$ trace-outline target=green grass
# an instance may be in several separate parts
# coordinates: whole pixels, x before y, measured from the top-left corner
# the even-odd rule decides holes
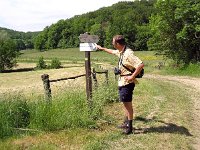
[[[115,129],[108,128],[105,134],[101,136],[96,136],[89,142],[85,145],[85,149],[137,149],[168,149],[172,150],[179,149],[191,149],[192,131],[192,127],[190,126],[191,118],[190,109],[191,105],[191,101],[189,101],[187,96],[182,88],[174,84],[165,83],[154,80],[145,80],[136,88],[135,95],[135,99],[134,101],[136,113],[134,124],[136,128],[136,134],[129,136],[122,136],[119,130]],[[122,118],[120,110],[122,111],[118,103],[114,103],[113,105],[106,108],[108,109],[112,108],[112,110],[106,110],[114,122],[113,123],[114,127],[121,122],[120,117]],[[116,108],[118,112],[116,116],[116,114]]]
[[[196,77],[200,77],[200,63],[198,64],[194,64],[190,63],[189,65],[178,68],[174,68],[170,67],[165,68],[165,70],[163,70],[162,74],[170,74],[174,75],[189,76]]]
[[[164,60],[162,56],[158,55],[155,55],[155,52],[151,51],[135,51],[135,55],[137,56],[144,62],[145,66],[145,73],[166,74],[171,75],[169,74],[176,75],[187,75],[191,76],[198,77],[200,76],[200,65],[198,64],[191,64],[185,67],[171,67],[175,65],[169,60]],[[40,52],[36,50],[27,50],[21,51],[22,55],[18,58],[18,62],[23,62],[36,63],[41,56],[44,58],[47,63],[51,61],[52,59],[57,58],[64,64],[72,63],[75,64],[84,64],[85,57],[85,53],[79,51],[79,48],[71,48],[67,49],[55,49],[42,52]],[[105,53],[107,52],[98,51],[96,52],[91,52],[91,61],[92,65],[94,65],[100,63],[108,63],[114,66],[117,66],[118,59],[116,56]],[[160,63],[162,65],[159,70],[159,68]]]
[[[76,89],[69,89],[65,91],[61,88],[59,94],[53,93],[53,97],[51,103],[47,103],[44,99],[45,98],[40,96],[34,95],[36,96],[28,100],[24,95],[12,94],[7,94],[1,95],[0,100],[0,115],[1,113],[0,120],[1,124],[0,129],[0,138],[8,137],[14,135],[18,135],[18,132],[14,132],[20,128],[26,128],[33,129],[41,131],[53,131],[66,129],[71,128],[78,128],[76,127],[89,128],[95,126],[95,118],[101,117],[102,113],[103,106],[111,100],[116,94],[116,90],[112,90],[114,85],[110,83],[107,87],[106,83],[102,83],[102,87],[100,84],[98,89],[94,90],[93,97],[92,109],[90,109],[86,100],[86,94],[85,90],[77,87]],[[102,91],[104,91],[104,96],[102,95]]]
[[[63,64],[71,63],[76,64],[84,64],[85,57],[85,53],[79,51],[79,48],[72,48],[68,49],[55,49],[42,52],[40,52],[36,50],[31,50],[21,51],[22,55],[17,59],[19,63],[20,62],[23,62],[36,63],[40,57],[43,57],[47,63],[51,61],[54,58],[58,58],[62,63]],[[161,70],[156,69],[159,63],[163,63],[164,64],[165,62],[162,57],[163,56],[155,56],[153,51],[136,51],[135,54],[137,56],[144,62],[145,66],[145,72],[154,72],[156,73]],[[108,63],[114,66],[117,66],[118,59],[116,56],[100,51],[96,51],[98,52],[91,52],[91,64],[94,65],[100,63]]]
[[[93,101],[94,108],[92,112],[92,118],[96,119],[95,121],[89,117],[84,94],[75,90],[68,94],[56,97],[53,101],[51,107],[42,102],[32,102],[28,104],[31,114],[31,123],[27,128],[38,130],[38,132],[31,131],[17,135],[17,138],[9,137],[0,142],[0,146],[9,149],[23,149],[23,145],[27,145],[26,149],[62,149],[63,146],[67,149],[82,149],[86,150],[97,149],[168,149],[172,150],[181,149],[191,149],[192,134],[191,117],[191,102],[186,90],[181,88],[177,83],[163,83],[162,81],[154,80],[142,79],[135,89],[134,98],[135,119],[134,124],[136,128],[136,134],[128,136],[121,135],[121,130],[115,127],[120,124],[123,118],[123,112],[121,103],[117,103],[115,82],[108,87],[104,85],[100,85],[93,95]]]
[[[80,48],[71,48],[69,49],[55,49],[42,52],[40,52],[36,50],[31,50],[21,51],[21,53],[22,53],[18,59],[18,61],[22,62],[24,61],[33,62],[37,62],[35,61],[39,59],[38,58],[42,56],[44,59],[49,60],[54,59],[52,58],[57,58],[62,61],[71,62],[76,62],[76,63],[80,62],[84,62],[85,54],[84,52],[80,52],[79,49]],[[91,60],[95,61],[99,62],[98,61],[102,62],[105,61],[109,62],[113,60],[112,59],[113,57],[111,55],[109,56],[103,52],[99,51],[95,52],[91,52]],[[118,60],[117,58],[116,60]]]
[[[46,59],[51,59],[56,58],[54,57],[61,59],[59,60],[76,61],[84,61],[85,53],[79,51],[79,48],[71,48],[67,49],[54,49],[41,52],[40,52],[37,50],[25,50],[21,51],[20,50],[21,54],[18,59],[19,61],[23,61],[34,60],[42,56],[43,57]],[[91,60],[96,61],[105,62],[103,61],[112,62],[119,61],[117,60],[119,59],[112,55],[108,55],[107,53],[101,51],[97,51],[95,52],[91,52]],[[154,52],[150,51],[137,51],[134,53],[142,59],[142,60],[149,61],[158,61],[162,59],[162,57],[154,55]],[[113,58],[117,58],[115,59],[113,61]]]

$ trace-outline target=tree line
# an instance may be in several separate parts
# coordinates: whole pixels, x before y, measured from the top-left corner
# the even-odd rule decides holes
[[[118,34],[123,34],[126,38],[130,46],[135,48],[137,50],[148,50],[147,45],[147,40],[150,36],[148,28],[149,18],[151,14],[155,11],[154,6],[155,0],[142,0],[140,1],[120,2],[109,7],[105,7],[93,12],[91,12],[84,14],[75,16],[72,18],[64,20],[60,20],[56,23],[46,27],[37,37],[35,40],[35,48],[41,50],[46,49],[65,48],[74,47],[78,47],[80,42],[78,38],[80,34],[87,32],[94,34],[99,36],[100,38],[99,44],[109,47],[112,47],[111,42],[113,35]]]
[[[12,39],[15,43],[16,45],[16,49],[18,50],[33,49],[34,47],[34,38],[40,33],[38,32],[21,32],[10,29],[0,27],[0,35],[4,35],[4,38],[6,33],[7,38],[8,38]]]

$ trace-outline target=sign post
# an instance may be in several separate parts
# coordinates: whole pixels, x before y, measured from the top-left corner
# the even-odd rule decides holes
[[[85,51],[85,64],[86,78],[86,87],[87,99],[90,107],[92,104],[91,105],[92,101],[91,103],[92,96],[92,86],[91,71],[91,66],[90,57],[90,53],[89,51]]]
[[[86,79],[86,91],[88,103],[88,105],[91,109],[92,107],[92,85],[91,72],[91,68],[90,53],[91,51],[95,51],[97,50],[96,48],[96,44],[99,40],[98,36],[96,35],[91,35],[88,33],[83,33],[85,34],[80,34],[79,38],[81,42],[80,45],[80,51],[85,51],[85,63]]]

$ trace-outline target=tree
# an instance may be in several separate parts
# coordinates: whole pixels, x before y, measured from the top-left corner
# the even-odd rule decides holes
[[[143,51],[149,50],[148,49],[147,42],[151,35],[150,36],[149,27],[148,25],[144,25],[142,26],[137,26],[137,30],[136,39],[134,45],[136,50]]]
[[[22,50],[26,49],[26,46],[24,42],[22,41],[24,40],[18,39],[16,41],[15,39],[16,46],[18,50]]]
[[[148,46],[150,50],[155,50],[159,53],[164,54],[167,58],[171,58],[177,63],[189,64],[191,62],[195,63],[200,61],[200,36],[199,38],[200,30],[200,12],[199,14],[200,6],[200,1],[196,0],[189,0],[191,1],[185,0],[180,1],[178,0],[158,0],[155,6],[156,6],[157,10],[157,14],[153,15],[150,20],[150,25],[152,37],[148,42]]]
[[[16,63],[15,57],[16,58],[18,56],[19,52],[17,51],[15,42],[7,36],[7,33],[3,31],[1,31],[0,34],[0,72],[4,71],[5,69],[9,69],[13,67]]]
[[[49,26],[45,27],[44,31],[39,33],[35,39],[34,42],[34,48],[39,50],[42,51],[43,49],[47,49],[47,39],[48,37],[47,36],[49,28],[47,27]]]

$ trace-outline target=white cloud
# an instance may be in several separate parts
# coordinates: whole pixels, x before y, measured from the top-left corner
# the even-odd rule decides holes
[[[127,1],[125,0],[97,0],[99,1],[91,0],[57,0],[0,0],[0,27],[4,27],[12,29],[19,31],[39,31],[43,30],[44,27],[51,25],[51,24],[56,22],[61,19],[66,19],[74,16],[75,15],[79,15],[87,12],[94,11],[100,8],[104,7],[109,6],[120,1]]]

